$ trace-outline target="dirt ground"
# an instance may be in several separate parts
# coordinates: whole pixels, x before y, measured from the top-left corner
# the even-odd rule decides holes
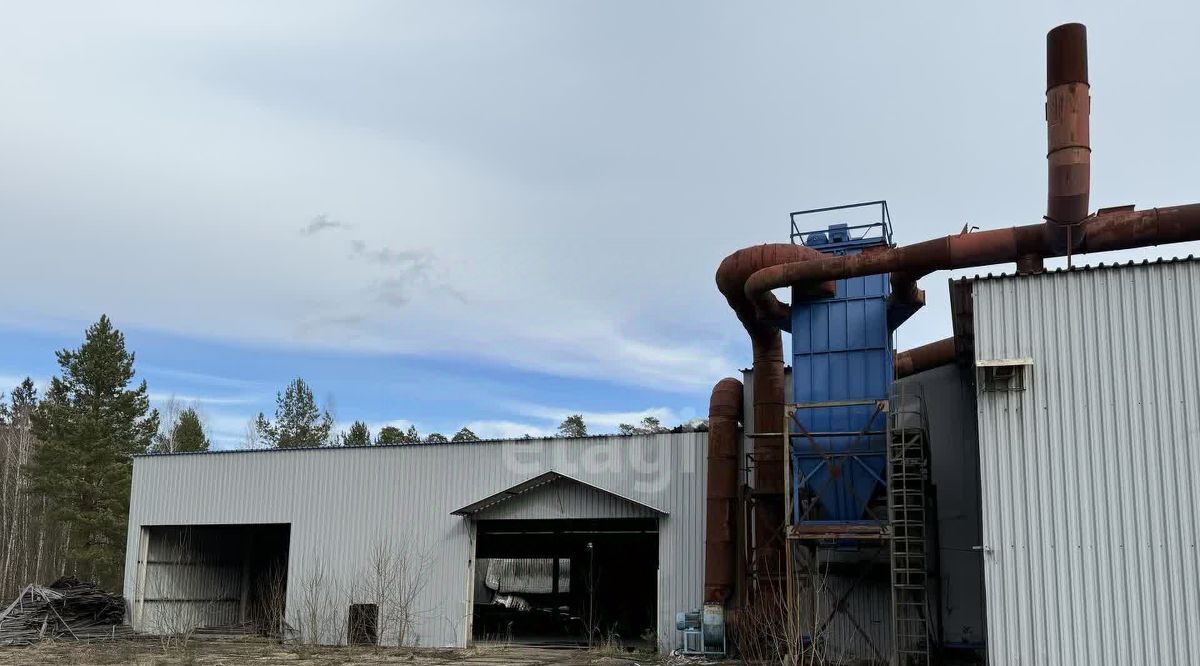
[[[285,646],[261,640],[192,640],[183,645],[167,645],[152,638],[126,641],[86,644],[67,642],[48,642],[26,647],[0,647],[0,666],[23,666],[29,664],[80,664],[93,665],[134,664],[138,666],[169,666],[178,665],[229,666],[247,664],[265,666],[337,666],[387,664],[404,664],[408,666],[437,666],[445,664],[467,664],[477,666],[632,666],[664,663],[656,656],[647,654],[602,653],[593,651],[512,646],[488,646],[463,650],[443,649],[409,649]]]

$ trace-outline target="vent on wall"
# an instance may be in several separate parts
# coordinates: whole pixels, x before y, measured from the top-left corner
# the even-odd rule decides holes
[[[1009,359],[981,360],[976,362],[980,389],[984,392],[1012,392],[1025,390],[1028,370],[1033,365],[1033,361],[1030,357]]]

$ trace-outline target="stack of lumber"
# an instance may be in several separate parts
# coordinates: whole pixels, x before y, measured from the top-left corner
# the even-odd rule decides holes
[[[105,592],[93,583],[83,582],[71,577],[63,577],[48,586],[30,585],[0,614],[0,645],[23,645],[47,639],[81,640],[86,641],[125,638],[133,634],[132,629],[124,625],[125,607],[123,597]]]

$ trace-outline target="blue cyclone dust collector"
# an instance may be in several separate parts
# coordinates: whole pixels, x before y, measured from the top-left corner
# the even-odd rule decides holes
[[[792,485],[792,522],[796,525],[820,528],[824,526],[871,527],[886,524],[886,402],[894,376],[892,332],[902,319],[894,314],[889,324],[890,276],[883,274],[836,280],[836,296],[817,300],[802,296],[793,288],[791,319],[795,411],[789,424]],[[792,241],[831,255],[851,255],[890,245],[891,234],[886,202],[867,203],[792,213]],[[796,220],[804,215],[877,205],[880,211],[879,221],[855,226],[838,223],[816,231],[800,231]]]

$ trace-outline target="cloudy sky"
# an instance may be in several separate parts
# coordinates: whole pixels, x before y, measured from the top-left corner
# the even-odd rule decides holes
[[[669,423],[703,415],[712,383],[750,361],[745,337],[712,283],[719,259],[742,245],[786,240],[790,210],[886,197],[901,244],[957,231],[968,223],[985,229],[1039,221],[1045,198],[1044,34],[1057,23],[1078,19],[1089,26],[1093,107],[1093,207],[1130,203],[1147,206],[1199,201],[1196,9],[1136,3],[878,3],[507,2],[5,3],[0,29],[0,247],[6,283],[0,317],[0,383],[55,374],[53,350],[79,344],[85,326],[105,312],[125,331],[153,394],[197,403],[221,446],[237,446],[248,422],[292,376],[304,376],[341,421],[399,422],[449,433],[466,424],[489,437],[548,432],[567,412],[582,412],[597,431],[651,412]],[[897,334],[901,349],[949,335],[945,272],[924,280],[931,304]],[[1121,258],[1200,253],[1194,246],[1124,253]]]

